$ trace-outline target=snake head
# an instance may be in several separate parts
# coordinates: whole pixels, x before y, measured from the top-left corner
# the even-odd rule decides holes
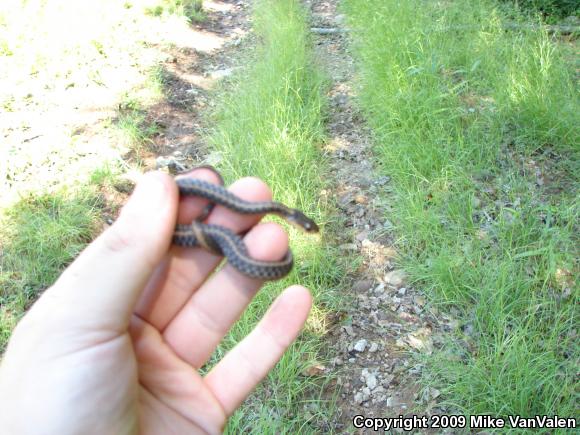
[[[291,223],[299,227],[305,231],[309,233],[314,233],[319,232],[319,228],[317,224],[313,220],[309,218],[300,211],[295,209],[293,209],[291,213],[287,216],[287,220]]]

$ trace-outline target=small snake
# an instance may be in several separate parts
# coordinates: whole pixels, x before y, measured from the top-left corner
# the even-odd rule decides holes
[[[177,224],[173,237],[173,243],[180,246],[193,247],[199,246],[217,255],[225,256],[231,265],[246,276],[263,280],[274,280],[282,278],[289,273],[293,266],[293,256],[290,249],[282,260],[270,262],[256,260],[251,258],[241,237],[225,227],[200,222],[204,219],[212,208],[208,208],[202,217],[188,225]],[[195,196],[204,198],[210,201],[210,207],[216,204],[222,205],[233,211],[243,214],[275,214],[308,232],[317,233],[319,229],[315,222],[298,210],[290,208],[280,203],[272,201],[250,202],[237,197],[222,186],[197,179],[182,178],[175,180],[181,196]],[[217,175],[217,171],[210,167]]]

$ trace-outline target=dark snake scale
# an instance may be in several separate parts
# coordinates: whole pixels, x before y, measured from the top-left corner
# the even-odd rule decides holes
[[[241,237],[225,227],[202,223],[199,219],[188,225],[177,225],[173,237],[173,244],[188,247],[201,247],[214,254],[226,257],[229,263],[244,275],[263,280],[276,280],[284,277],[290,272],[293,266],[293,256],[290,249],[282,260],[270,262],[256,260],[250,257],[249,253]],[[287,207],[283,204],[274,201],[252,202],[241,199],[227,190],[221,185],[214,184],[198,179],[182,178],[175,180],[179,189],[180,196],[194,196],[204,198],[210,201],[211,206],[218,204],[224,206],[233,211],[243,214],[275,214],[308,232],[318,232],[318,227],[314,221],[304,215],[301,211]],[[215,172],[219,176],[215,169],[209,168]]]

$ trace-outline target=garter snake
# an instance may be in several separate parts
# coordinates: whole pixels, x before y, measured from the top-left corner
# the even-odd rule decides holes
[[[178,224],[173,235],[173,244],[188,247],[201,247],[214,254],[226,257],[229,263],[239,271],[247,276],[264,280],[274,280],[282,278],[289,273],[293,265],[293,257],[290,249],[282,260],[270,262],[256,260],[250,257],[249,253],[241,237],[225,227],[200,222],[208,215],[209,210],[199,219],[194,221],[189,225]],[[292,209],[281,203],[273,201],[252,202],[244,200],[231,193],[221,185],[214,184],[198,179],[183,178],[175,180],[179,190],[180,196],[194,196],[204,198],[210,201],[211,206],[218,204],[224,206],[233,211],[243,214],[275,214],[308,232],[318,232],[318,227],[315,222],[296,209]],[[215,172],[219,176],[215,169],[209,168]]]

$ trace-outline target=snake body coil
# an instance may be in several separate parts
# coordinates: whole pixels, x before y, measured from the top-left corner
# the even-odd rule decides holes
[[[173,237],[173,244],[190,247],[201,247],[217,255],[225,256],[230,264],[242,273],[250,277],[265,280],[274,280],[282,278],[289,273],[293,265],[293,257],[291,251],[288,251],[282,260],[273,262],[259,261],[250,257],[247,249],[241,237],[225,227],[202,223],[196,220],[190,225],[177,225]],[[318,225],[301,212],[274,201],[250,202],[242,199],[234,195],[222,186],[196,179],[178,179],[176,181],[181,196],[195,196],[207,199],[212,204],[218,204],[242,214],[275,214],[300,227],[308,232],[318,232]]]

